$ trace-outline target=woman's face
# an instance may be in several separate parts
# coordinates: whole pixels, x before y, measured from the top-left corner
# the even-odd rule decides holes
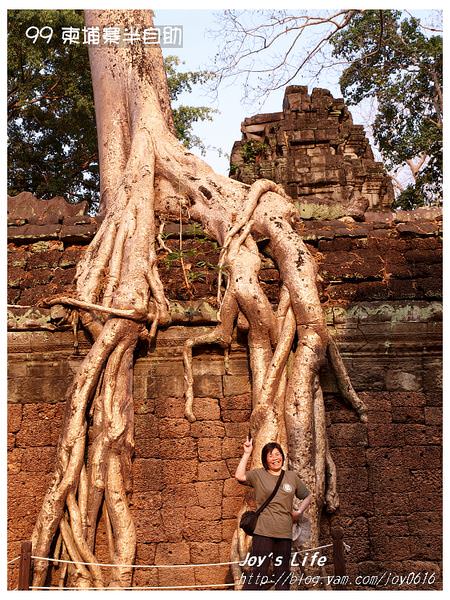
[[[282,455],[279,450],[276,448],[267,454],[267,458],[266,458],[269,470],[272,471],[280,471],[282,467],[283,463],[283,459]]]

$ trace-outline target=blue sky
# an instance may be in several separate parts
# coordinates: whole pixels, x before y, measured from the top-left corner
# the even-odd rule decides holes
[[[216,100],[201,86],[196,86],[191,94],[186,94],[181,97],[181,102],[185,104],[211,106],[219,111],[212,122],[195,124],[195,132],[204,142],[207,147],[218,147],[225,153],[229,154],[234,141],[241,138],[240,125],[245,117],[264,112],[277,112],[281,110],[284,90],[280,89],[272,92],[266,102],[262,104],[255,103],[251,104],[242,100],[243,90],[243,77],[230,84],[222,83]],[[212,36],[211,29],[218,29],[217,22],[218,16],[222,11],[218,9],[206,10],[196,9],[182,10],[155,9],[155,25],[183,25],[184,37],[183,48],[162,50],[166,54],[176,54],[186,63],[179,68],[183,70],[193,70],[206,69],[212,65],[215,53],[220,52],[223,42],[223,36]],[[290,83],[300,85],[308,85],[310,92],[313,87],[324,87],[330,90],[336,98],[341,96],[338,83],[340,71],[338,68],[324,70],[316,79],[304,72]],[[217,172],[228,174],[229,160],[227,156],[220,156],[216,150],[210,148],[204,158]],[[355,122],[368,126],[373,112],[373,102],[365,102],[360,108],[350,108]],[[417,17],[434,16],[428,11],[409,8]],[[304,36],[304,42],[308,43],[316,33],[312,32]],[[328,3],[317,2],[313,5],[322,8]],[[274,3],[264,2],[265,7],[273,7]],[[392,2],[385,8],[394,8],[396,3]],[[354,2],[354,9],[360,3]],[[439,8],[437,1],[434,7]],[[302,9],[298,7],[294,13]],[[195,148],[193,152],[200,154]],[[264,3],[260,2],[259,7]]]
[[[274,91],[264,104],[250,104],[242,102],[242,85],[236,84],[230,85],[225,82],[221,85],[217,100],[213,99],[209,92],[198,85],[192,94],[187,94],[182,97],[182,102],[187,104],[211,106],[219,111],[212,122],[200,123],[195,126],[195,132],[204,142],[206,146],[219,147],[226,153],[230,153],[234,141],[241,138],[240,125],[245,117],[262,112],[277,112],[281,110],[283,95],[283,90]],[[177,54],[186,64],[179,68],[185,70],[196,70],[210,67],[215,53],[220,51],[222,39],[209,35],[207,31],[217,27],[215,22],[219,11],[195,10],[155,10],[155,24],[162,25],[183,25],[184,42],[182,48],[164,50],[164,54]],[[229,162],[227,157],[219,155],[216,150],[209,150],[204,158],[216,171],[227,175]],[[340,95],[336,75],[333,81],[329,73],[327,80],[320,85],[330,88],[336,95]],[[295,83],[305,85],[306,81],[299,78]]]

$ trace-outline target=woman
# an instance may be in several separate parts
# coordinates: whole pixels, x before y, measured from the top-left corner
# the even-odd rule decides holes
[[[258,557],[251,573],[246,577],[243,589],[247,590],[264,589],[270,587],[275,583],[275,590],[289,590],[290,579],[289,572],[292,538],[292,526],[307,508],[312,500],[309,490],[294,471],[286,470],[279,488],[276,494],[268,506],[260,513],[253,537],[252,556]],[[241,483],[254,487],[257,507],[261,505],[274,489],[283,466],[285,459],[283,450],[278,443],[272,442],[265,445],[262,450],[261,457],[263,468],[255,469],[246,472],[246,466],[252,452],[253,447],[251,439],[247,438],[244,444],[244,452],[235,473],[235,478]],[[293,503],[294,495],[302,500],[298,511],[293,511]],[[270,561],[273,560],[273,574],[272,578],[267,577]]]

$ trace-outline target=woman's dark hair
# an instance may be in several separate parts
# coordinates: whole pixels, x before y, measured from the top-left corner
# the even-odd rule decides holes
[[[284,465],[285,457],[282,447],[278,443],[274,442],[270,442],[265,445],[262,449],[261,456],[262,463],[265,469],[268,470],[267,455],[273,451],[275,448],[279,451],[282,456],[282,465]]]

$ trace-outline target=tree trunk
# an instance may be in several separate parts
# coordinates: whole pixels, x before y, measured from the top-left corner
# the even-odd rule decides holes
[[[315,263],[293,226],[297,211],[278,185],[263,179],[250,187],[219,175],[183,147],[174,137],[167,86],[160,49],[129,43],[121,47],[89,47],[96,110],[101,178],[101,209],[105,219],[77,268],[77,298],[55,297],[49,302],[72,305],[80,311],[81,321],[95,340],[66,396],[67,407],[57,451],[55,472],[33,532],[33,553],[48,557],[53,539],[59,533],[61,546],[74,563],[68,570],[71,583],[79,587],[131,586],[132,568],[118,565],[106,582],[98,568],[78,563],[95,563],[95,542],[97,522],[103,512],[107,526],[111,563],[131,566],[135,560],[136,536],[127,498],[131,490],[131,465],[133,450],[133,354],[138,341],[154,335],[157,327],[170,324],[169,306],[157,271],[155,242],[158,220],[177,218],[183,209],[222,245],[220,263],[228,274],[217,328],[202,338],[189,340],[185,347],[186,417],[193,422],[192,347],[200,342],[228,345],[239,314],[247,320],[252,384],[253,411],[251,421],[255,450],[253,467],[259,465],[260,448],[268,441],[279,440],[287,451],[290,468],[295,469],[313,492],[311,545],[317,545],[321,510],[325,502],[337,503],[333,465],[327,448],[324,409],[318,374],[330,342],[318,296]],[[279,306],[273,309],[259,283],[260,255],[254,234],[270,239],[268,250],[278,266],[283,285]],[[86,11],[86,26],[152,27],[150,11]],[[330,355],[345,394],[364,419],[365,408],[355,395],[334,345]],[[231,556],[243,558],[249,541],[239,529],[234,536]],[[33,586],[43,586],[48,563],[36,560]],[[87,452],[88,415],[92,415],[92,443]],[[238,567],[232,568],[236,583],[241,574]]]

